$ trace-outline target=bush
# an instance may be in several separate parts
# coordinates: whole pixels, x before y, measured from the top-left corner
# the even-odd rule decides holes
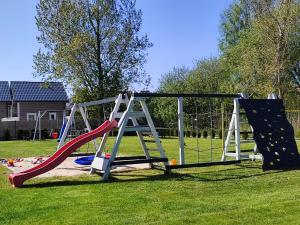
[[[242,136],[243,140],[247,140],[249,137],[248,133],[242,133]]]
[[[177,129],[173,129],[173,135],[174,137],[178,136],[178,132]]]
[[[22,139],[23,135],[23,130],[17,130],[17,139],[20,140]]]
[[[210,138],[215,138],[216,134],[215,130],[209,130],[209,135],[212,137]]]
[[[17,130],[17,139],[19,140],[23,140],[24,138],[24,130]]]
[[[34,134],[35,130],[33,128],[30,132],[30,139],[33,139]],[[37,135],[36,138],[38,138],[38,133],[35,135]]]
[[[203,130],[203,137],[206,138],[208,137],[208,133],[207,130]]]
[[[42,139],[46,139],[49,138],[49,133],[47,129],[43,129],[41,132],[41,135]]]
[[[10,132],[7,128],[4,132],[4,140],[6,141],[10,140],[11,136],[10,137]]]
[[[192,132],[192,137],[195,138],[196,136],[196,131],[194,129]]]
[[[198,130],[198,138],[201,138],[201,132],[202,131]]]
[[[30,131],[28,130],[24,130],[24,135],[25,139],[29,139],[30,137]]]
[[[187,130],[186,133],[186,137],[190,137],[191,135],[191,134],[190,130]]]
[[[20,140],[25,140],[30,138],[30,131],[26,130],[18,130],[17,133],[17,139]]]
[[[168,135],[168,130],[162,129],[160,130],[159,131],[160,135],[163,139],[164,138]]]
[[[221,140],[222,138],[222,129],[219,129],[218,131],[218,135]]]

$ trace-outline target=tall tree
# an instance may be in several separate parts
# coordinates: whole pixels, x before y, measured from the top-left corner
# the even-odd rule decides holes
[[[249,28],[239,31],[238,40],[235,45],[227,46],[222,57],[225,63],[228,70],[240,86],[236,88],[247,92],[251,91],[265,96],[269,91],[277,92],[279,96],[283,98],[291,90],[296,91],[294,79],[290,72],[291,68],[295,66],[299,60],[299,32],[300,12],[299,1],[295,0],[248,0],[249,5],[253,15]]]
[[[159,126],[164,126],[171,127],[177,123],[177,102],[175,98],[153,98],[150,105],[154,112],[154,118]],[[187,67],[181,66],[183,67],[175,67],[170,71],[162,76],[160,80],[160,85],[157,91],[167,93],[183,93],[187,91],[186,79],[190,71]]]
[[[174,68],[166,74],[162,76],[158,90],[159,92],[174,93],[212,93],[231,92],[230,86],[228,86],[228,79],[224,73],[222,66],[218,58],[210,58],[208,59],[204,59],[198,60],[193,68],[189,69],[185,67],[180,67]],[[169,126],[167,127],[177,126],[177,99],[173,98],[157,98],[152,100],[151,108],[153,108],[155,120],[162,126]],[[185,120],[187,121],[186,125],[191,124],[190,115],[198,113],[205,113],[209,112],[211,104],[220,108],[220,102],[218,99],[198,98],[184,98],[184,109],[186,112],[186,116]],[[203,118],[199,118],[204,126],[207,125],[207,117]]]
[[[62,80],[67,84],[71,86],[76,97],[79,101],[98,99],[115,94],[132,86],[137,83],[147,85],[150,81],[143,68],[147,56],[146,50],[153,45],[149,42],[147,35],[140,35],[140,31],[142,23],[142,12],[135,8],[135,0],[40,0],[36,8],[37,12],[36,21],[37,27],[40,33],[36,40],[44,46],[34,55],[34,61],[35,75],[43,78],[47,80],[57,79]]]
[[[221,50],[224,52],[227,49],[239,43],[239,40],[241,36],[242,32],[250,28],[254,19],[263,15],[272,10],[278,4],[278,0],[235,0],[221,15],[220,32],[221,36],[219,45]]]

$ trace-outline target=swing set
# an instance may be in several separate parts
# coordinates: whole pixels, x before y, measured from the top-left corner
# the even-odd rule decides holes
[[[59,144],[58,149],[63,145],[69,128],[76,111],[79,111],[85,123],[87,129],[90,131],[91,129],[86,112],[86,107],[94,105],[100,105],[108,103],[115,102],[114,108],[110,115],[109,121],[118,120],[118,134],[113,145],[111,153],[109,158],[105,157],[105,148],[109,134],[109,132],[104,135],[99,146],[94,139],[94,144],[96,151],[95,156],[91,165],[91,173],[95,173],[97,171],[101,171],[104,173],[103,180],[107,180],[110,174],[112,167],[131,164],[150,163],[153,168],[155,167],[154,163],[163,163],[163,167],[166,172],[173,169],[193,167],[200,167],[216,165],[223,165],[236,164],[241,162],[239,152],[239,135],[236,135],[236,153],[235,160],[225,160],[214,162],[212,161],[213,147],[211,138],[211,149],[210,147],[211,162],[199,162],[199,156],[198,159],[198,163],[185,163],[185,157],[184,134],[184,120],[183,99],[186,98],[223,98],[232,98],[236,99],[241,98],[241,94],[188,94],[156,93],[133,93],[130,98],[127,94],[121,94],[118,96],[97,101],[85,103],[74,104],[63,134]],[[178,125],[179,147],[179,165],[169,165],[169,161],[162,146],[160,138],[155,127],[147,106],[146,101],[147,98],[163,98],[166,97],[177,98],[178,104]],[[132,132],[136,132],[144,154],[143,156],[117,157],[120,144],[125,132]],[[147,147],[148,141],[156,145],[155,149]],[[212,130],[212,120],[211,103],[210,106],[210,125]],[[145,140],[145,135],[146,133],[149,139],[149,133],[153,140]],[[151,156],[152,152],[157,152],[159,156]],[[125,111],[121,110],[121,105],[124,105]],[[139,121],[145,121],[144,125]]]

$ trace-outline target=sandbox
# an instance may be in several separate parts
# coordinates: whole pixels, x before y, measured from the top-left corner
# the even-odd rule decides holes
[[[40,178],[44,177],[65,176],[69,176],[88,175],[90,171],[90,166],[87,166],[79,165],[74,162],[77,158],[78,157],[68,157],[66,160],[54,169],[47,172],[36,177]],[[2,165],[5,165],[10,170],[14,173],[18,173],[31,168],[35,167],[37,164],[31,163],[38,160],[37,159],[33,157],[29,158],[24,158],[19,161],[14,161],[14,167],[10,167],[5,164]],[[151,166],[147,163],[143,164],[135,164],[115,167],[112,172],[118,172],[134,170],[141,169],[149,169],[150,167]],[[42,160],[46,160],[48,158],[46,157],[42,157],[41,156]]]

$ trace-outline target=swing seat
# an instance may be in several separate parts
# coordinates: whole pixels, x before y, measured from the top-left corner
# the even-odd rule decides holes
[[[77,164],[82,165],[91,165],[94,159],[94,155],[91,156],[83,157],[82,157],[75,160],[73,161]]]

